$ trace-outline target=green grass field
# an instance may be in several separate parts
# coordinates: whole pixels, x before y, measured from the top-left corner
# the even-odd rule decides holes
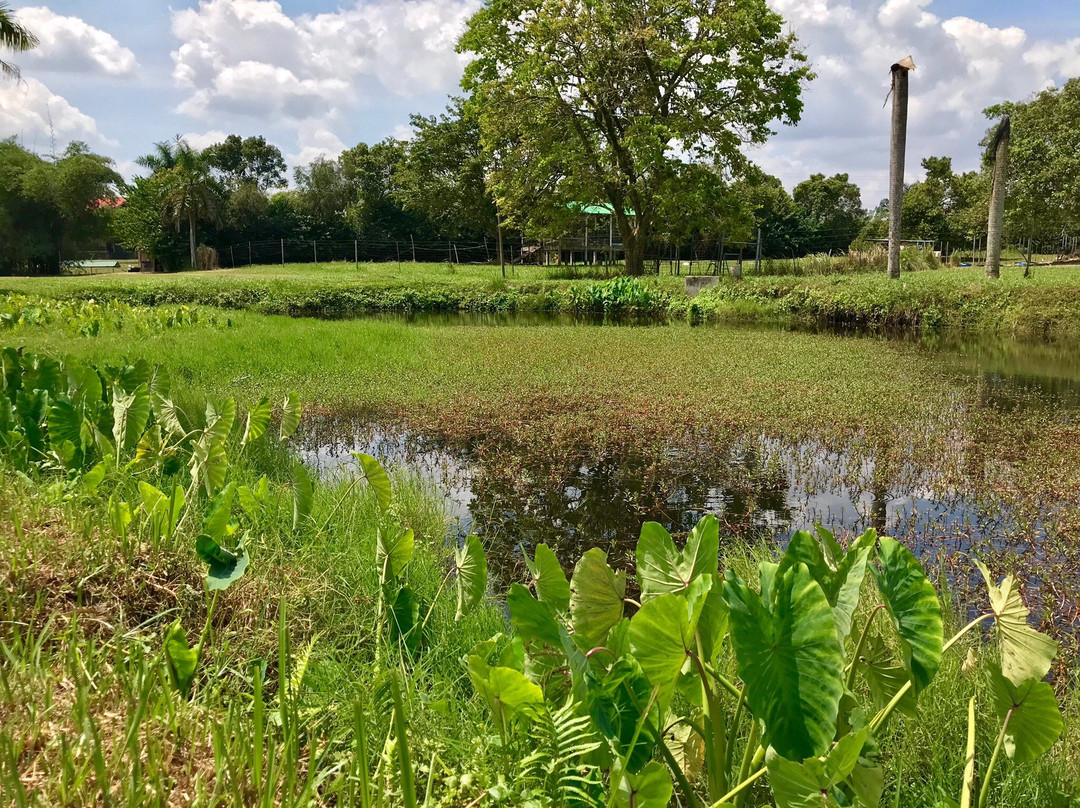
[[[719,287],[691,301],[683,295],[683,277],[664,273],[639,279],[626,299],[589,293],[606,285],[604,268],[520,267],[504,280],[497,266],[391,263],[385,264],[337,264],[270,266],[165,275],[123,274],[46,278],[0,278],[0,291],[60,297],[117,298],[135,304],[203,304],[237,309],[250,308],[266,313],[336,316],[376,312],[457,311],[598,311],[611,313],[631,310],[639,314],[716,321],[802,320],[876,328],[964,328],[1045,338],[1080,335],[1080,267],[1034,267],[1034,278],[1024,279],[1022,269],[1006,267],[1000,280],[987,281],[979,267],[908,272],[896,283],[878,273],[747,278],[739,283],[724,278]]]

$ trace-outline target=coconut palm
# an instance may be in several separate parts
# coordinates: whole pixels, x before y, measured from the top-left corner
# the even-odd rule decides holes
[[[171,141],[163,141],[155,143],[151,153],[136,158],[135,162],[139,165],[149,169],[155,174],[176,168],[178,152],[191,149],[179,134]]]
[[[0,0],[0,50],[4,49],[19,52],[25,52],[30,50],[38,44],[38,38],[16,20],[8,2]],[[19,69],[15,65],[0,59],[0,76],[18,81],[21,76]]]
[[[1004,213],[1011,133],[1011,125],[1010,116],[1005,115],[997,128],[990,150],[994,158],[993,184],[991,192],[988,226],[986,272],[987,278],[998,278],[1000,274],[1000,267],[1002,240],[1002,228]],[[1025,276],[1031,271],[1027,269]]]
[[[207,161],[184,141],[178,139],[172,153],[172,166],[160,172],[166,185],[162,200],[162,216],[165,221],[175,225],[179,232],[182,222],[186,222],[189,229],[190,262],[192,267],[196,267],[197,221],[201,218],[216,218],[220,208],[218,190]]]

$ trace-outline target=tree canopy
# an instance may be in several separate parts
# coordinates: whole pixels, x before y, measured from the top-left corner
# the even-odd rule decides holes
[[[472,16],[458,49],[473,56],[462,81],[480,122],[482,142],[493,163],[491,184],[502,215],[528,230],[543,230],[573,202],[608,202],[612,207],[626,251],[628,272],[641,273],[645,248],[660,223],[662,199],[678,190],[693,194],[698,182],[713,183],[716,175],[691,169],[691,161],[715,164],[720,172],[740,168],[743,145],[765,142],[775,121],[794,124],[801,117],[801,90],[811,74],[793,36],[784,32],[783,19],[760,0],[616,0],[606,3],[578,3],[567,0],[491,0]]]
[[[989,107],[984,113],[995,122],[988,132],[984,145],[991,144],[999,119],[1006,114],[1011,116],[1011,150],[1006,209],[1006,233],[1016,240],[1031,237],[1054,240],[1066,233],[1075,233],[1080,227],[1080,129],[1080,78],[1072,78],[1061,87],[1044,90],[1026,102],[1009,102]]]

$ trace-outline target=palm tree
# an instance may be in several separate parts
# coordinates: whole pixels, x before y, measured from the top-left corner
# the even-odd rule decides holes
[[[991,193],[988,226],[986,272],[987,278],[998,278],[1000,274],[1000,267],[1002,240],[1002,228],[1004,213],[1011,133],[1011,118],[1006,114],[997,128],[990,150],[994,157],[993,183]]]
[[[162,216],[165,221],[175,225],[179,232],[182,222],[186,221],[189,229],[190,262],[192,267],[196,267],[196,231],[198,218],[216,218],[219,208],[219,199],[215,183],[206,160],[182,140],[178,139],[175,148],[171,150],[172,166],[161,171],[165,184],[163,199]]]
[[[182,150],[190,150],[190,148],[180,135],[176,135],[172,141],[163,141],[155,143],[153,151],[149,154],[138,157],[135,162],[139,165],[149,169],[155,174],[176,168],[178,155]]]
[[[6,49],[18,52],[27,52],[39,44],[36,36],[14,19],[9,3],[4,0],[0,0],[0,49]],[[21,77],[20,70],[15,65],[0,59],[0,76],[18,81]]]

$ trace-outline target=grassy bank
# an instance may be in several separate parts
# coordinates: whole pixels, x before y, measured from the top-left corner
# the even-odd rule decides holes
[[[39,278],[0,278],[0,290],[57,297],[112,299],[136,305],[198,304],[287,315],[338,316],[376,312],[564,312],[634,314],[713,321],[801,320],[874,328],[955,327],[1041,337],[1080,336],[1080,269],[1073,267],[1035,267],[1033,278],[1025,279],[1021,268],[1006,268],[1000,281],[987,280],[978,267],[905,273],[898,284],[877,273],[746,278],[741,283],[725,279],[718,288],[690,301],[683,295],[683,277],[666,274],[629,281],[605,278],[604,268],[520,267],[504,280],[496,266],[409,264],[362,264],[358,270],[350,264],[269,266],[169,275],[118,274],[83,277]]]

